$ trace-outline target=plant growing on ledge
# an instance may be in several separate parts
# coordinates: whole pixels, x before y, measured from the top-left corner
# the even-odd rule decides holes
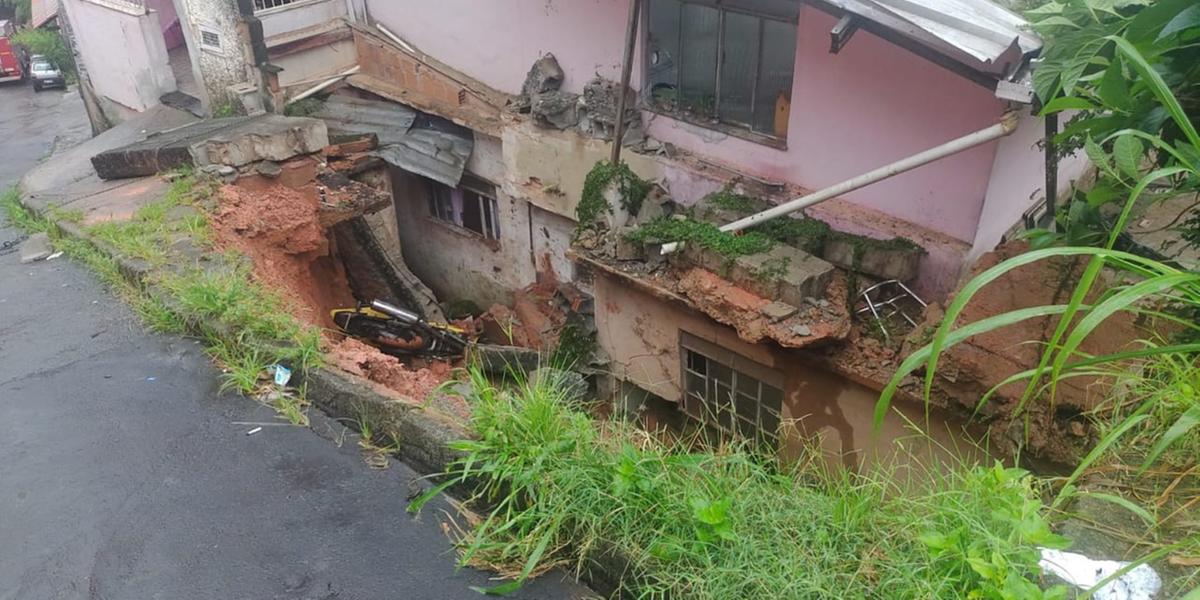
[[[637,175],[623,162],[615,165],[603,160],[596,163],[585,179],[580,201],[576,209],[576,215],[579,229],[586,229],[594,227],[604,211],[611,213],[612,207],[608,206],[603,194],[615,180],[620,194],[622,208],[635,216],[640,211],[642,203],[650,191],[650,183]]]
[[[721,231],[715,224],[687,219],[659,218],[642,226],[628,235],[628,239],[636,243],[655,242],[682,242],[693,243],[713,251],[728,258],[760,253],[770,251],[775,241],[759,232],[749,232],[739,235]]]

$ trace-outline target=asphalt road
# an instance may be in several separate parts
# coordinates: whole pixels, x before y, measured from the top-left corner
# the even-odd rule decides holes
[[[395,461],[387,471],[368,468],[358,453],[354,435],[314,413],[312,429],[280,425],[272,412],[245,398],[219,392],[218,374],[195,341],[146,333],[126,307],[103,289],[82,266],[63,259],[20,266],[16,252],[0,256],[0,600],[77,598],[100,599],[479,599],[469,586],[489,586],[488,574],[455,567],[453,552],[442,529],[444,502],[435,502],[416,520],[404,513],[412,471]],[[7,187],[53,147],[90,133],[77,95],[0,86],[0,185]],[[517,598],[580,598],[588,591],[553,575],[528,585]],[[20,236],[12,227],[2,226],[0,243]],[[257,435],[246,435],[258,422],[269,423]]]

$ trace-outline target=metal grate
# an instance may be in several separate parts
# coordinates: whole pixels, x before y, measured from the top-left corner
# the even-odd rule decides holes
[[[201,29],[201,45],[207,47],[220,50],[221,46],[221,37],[217,32],[207,29]]]
[[[292,4],[301,0],[254,0],[255,11],[258,12]]]

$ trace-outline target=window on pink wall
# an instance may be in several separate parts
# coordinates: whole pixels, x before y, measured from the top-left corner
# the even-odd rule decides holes
[[[651,109],[683,120],[732,132],[742,131],[751,134],[751,139],[786,140],[790,109],[799,3],[789,0],[650,0],[646,46],[646,79],[647,101]]]

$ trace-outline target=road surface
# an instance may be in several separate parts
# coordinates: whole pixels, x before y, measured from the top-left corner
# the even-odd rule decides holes
[[[418,520],[404,513],[412,471],[394,461],[388,470],[370,469],[358,454],[354,435],[312,411],[313,429],[281,426],[272,411],[239,396],[219,392],[218,373],[194,341],[144,332],[129,309],[103,289],[84,268],[63,258],[20,266],[17,253],[0,254],[0,571],[0,599],[243,599],[436,600],[481,598],[470,586],[489,586],[488,574],[455,568],[454,554],[441,527],[443,503],[429,506]],[[90,133],[78,94],[49,91],[35,95],[28,86],[0,86],[0,183],[5,189],[55,146],[80,141]],[[586,589],[552,576],[529,585],[515,598],[585,598]],[[20,237],[20,231],[0,225],[0,243]],[[247,435],[255,423],[268,423],[259,434]]]

